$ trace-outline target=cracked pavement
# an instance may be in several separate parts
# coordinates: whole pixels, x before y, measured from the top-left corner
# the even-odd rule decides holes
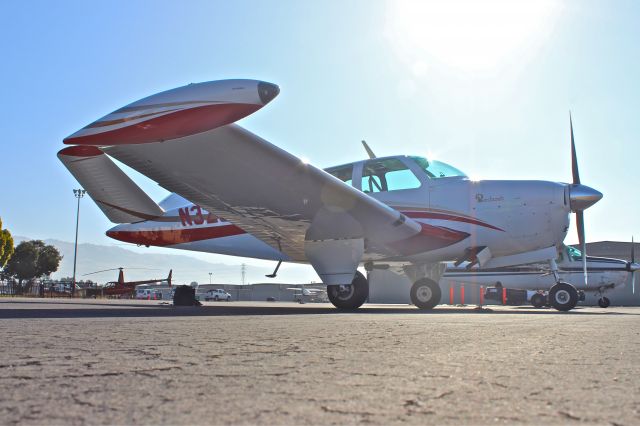
[[[475,312],[470,308],[442,307],[426,314],[408,306],[365,305],[358,313],[339,313],[327,305],[253,302],[209,303],[199,308],[175,308],[145,301],[108,301],[0,299],[0,425],[65,424],[332,424],[366,423],[377,424],[596,424],[627,425],[640,423],[640,308],[582,308],[569,313],[523,308],[494,307],[492,312]]]

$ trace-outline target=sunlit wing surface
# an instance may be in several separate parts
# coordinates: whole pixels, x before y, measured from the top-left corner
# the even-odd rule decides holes
[[[236,121],[258,110],[273,99],[280,91],[276,85],[260,81],[235,79],[197,83],[169,90],[141,99],[115,111],[86,126],[64,140],[64,144],[93,145],[113,145],[147,143],[174,139],[216,128]]]
[[[305,261],[305,240],[334,240],[362,238],[375,243],[376,249],[386,250],[385,256],[412,254],[405,251],[424,251],[452,244],[467,236],[466,234],[418,223],[386,205],[374,199],[240,127],[234,124],[210,131],[161,143],[110,146],[103,148],[105,152],[155,181],[165,188],[182,196],[231,222],[287,255],[291,261]]]

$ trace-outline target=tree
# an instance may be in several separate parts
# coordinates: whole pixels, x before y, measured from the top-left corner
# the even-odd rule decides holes
[[[12,257],[8,261],[4,269],[5,274],[11,277],[18,279],[18,292],[28,292],[34,279],[50,274],[58,269],[62,257],[57,249],[51,245],[47,245],[41,240],[23,241],[16,247]],[[26,285],[22,286],[24,281],[26,281]]]
[[[0,217],[0,270],[5,266],[7,262],[11,257],[14,251],[14,247],[13,246],[14,242],[10,232],[6,229],[2,229],[2,221]]]

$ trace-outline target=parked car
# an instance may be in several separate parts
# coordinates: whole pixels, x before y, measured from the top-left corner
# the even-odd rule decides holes
[[[148,289],[137,289],[136,291],[135,298],[138,299],[159,300],[163,299],[163,296],[161,291],[154,289],[150,289],[146,288]]]
[[[205,297],[204,296],[205,301],[212,301],[210,300],[217,301],[223,300],[230,301],[231,299],[231,295],[224,290],[222,289],[213,289],[206,292]]]

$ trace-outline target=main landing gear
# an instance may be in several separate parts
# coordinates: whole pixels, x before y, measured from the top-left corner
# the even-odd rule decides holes
[[[358,272],[357,271],[351,285],[327,285],[327,294],[330,301],[336,308],[343,310],[353,310],[358,308],[367,300],[369,292],[369,286],[368,281],[362,273]]]
[[[547,303],[547,298],[544,294],[540,293],[536,293],[531,297],[530,301],[533,307],[536,308],[543,308]]]
[[[412,303],[420,309],[427,310],[433,309],[437,305],[440,303],[441,297],[441,290],[438,283],[428,278],[422,278],[414,283],[411,289],[410,295]]]

